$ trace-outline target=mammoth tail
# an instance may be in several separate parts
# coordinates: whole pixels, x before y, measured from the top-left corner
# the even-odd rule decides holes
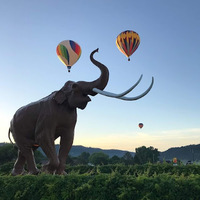
[[[9,127],[8,133],[8,137],[13,146],[15,146],[15,145],[12,141],[10,135],[11,131]]]

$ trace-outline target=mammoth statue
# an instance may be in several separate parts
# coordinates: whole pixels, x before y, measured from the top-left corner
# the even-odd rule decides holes
[[[39,147],[41,147],[49,160],[47,164],[43,166],[42,170],[48,173],[54,174],[65,174],[65,165],[68,154],[73,144],[74,130],[77,119],[77,113],[76,108],[84,109],[89,101],[92,101],[88,95],[95,96],[97,93],[111,97],[118,98],[124,100],[136,100],[143,97],[145,95],[151,90],[154,81],[153,76],[150,87],[145,92],[138,96],[133,98],[123,96],[126,94],[138,85],[142,77],[142,75],[136,84],[126,91],[120,94],[116,94],[104,91],[103,90],[107,85],[109,77],[109,72],[106,66],[105,66],[93,58],[94,53],[99,51],[96,48],[90,55],[91,62],[99,68],[101,72],[100,77],[94,81],[90,82],[80,81],[79,82],[67,81],[61,89],[52,93],[48,96],[38,101],[29,104],[18,109],[11,120],[10,126],[8,134],[10,140],[10,131],[18,148],[18,157],[15,163],[12,171],[12,175],[16,175],[23,174],[25,162],[27,163],[27,167],[30,174],[38,174],[39,172],[35,163],[33,151]],[[58,155],[57,155],[54,144],[54,140],[58,138],[60,136],[60,147]]]

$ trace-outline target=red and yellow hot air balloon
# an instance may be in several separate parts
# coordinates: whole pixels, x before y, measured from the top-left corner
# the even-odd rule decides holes
[[[130,30],[127,30],[123,32],[118,35],[116,40],[116,44],[118,48],[124,55],[128,57],[128,61],[130,61],[130,58],[129,57],[135,52],[138,47],[140,43],[140,39],[139,35],[135,32]]]
[[[81,47],[75,42],[71,40],[65,40],[61,42],[60,42],[57,47],[56,50],[58,58],[60,59],[63,64],[67,66],[68,70],[69,73],[73,64],[75,64],[77,62],[81,55]]]
[[[138,125],[140,129],[143,128],[143,123],[139,123]]]
[[[177,158],[173,158],[173,163],[176,164],[177,164]]]

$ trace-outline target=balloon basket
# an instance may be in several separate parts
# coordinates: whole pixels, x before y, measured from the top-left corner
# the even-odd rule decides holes
[[[130,58],[128,58],[128,61],[130,61]]]
[[[68,72],[70,72],[71,66],[67,66]]]

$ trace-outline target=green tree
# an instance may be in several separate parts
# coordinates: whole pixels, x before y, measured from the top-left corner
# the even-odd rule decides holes
[[[16,147],[15,149],[13,145],[8,143],[9,144],[6,144],[0,147],[0,164],[3,164],[8,162],[15,161],[17,157],[17,151]]]
[[[116,164],[121,163],[121,158],[115,155],[116,156],[111,157],[109,160],[109,164]]]
[[[90,155],[89,160],[89,162],[95,165],[103,165],[108,164],[109,156],[106,154],[102,152],[98,152],[96,153],[92,153],[94,154]]]
[[[77,160],[78,158],[78,163],[81,164],[88,164],[90,155],[88,152],[82,152],[80,156],[78,156],[78,157]]]
[[[159,153],[158,149],[155,148],[151,146],[147,148],[145,146],[141,146],[143,147],[136,148],[136,153],[134,159],[134,163],[140,164],[144,164],[149,162],[152,163],[156,163],[159,159]]]
[[[75,162],[73,158],[73,156],[72,158],[69,154],[67,157],[66,164],[70,165],[74,165],[74,161]]]
[[[126,152],[122,158],[123,159],[121,159],[124,164],[129,165],[133,164],[134,163],[134,159],[130,152]]]

